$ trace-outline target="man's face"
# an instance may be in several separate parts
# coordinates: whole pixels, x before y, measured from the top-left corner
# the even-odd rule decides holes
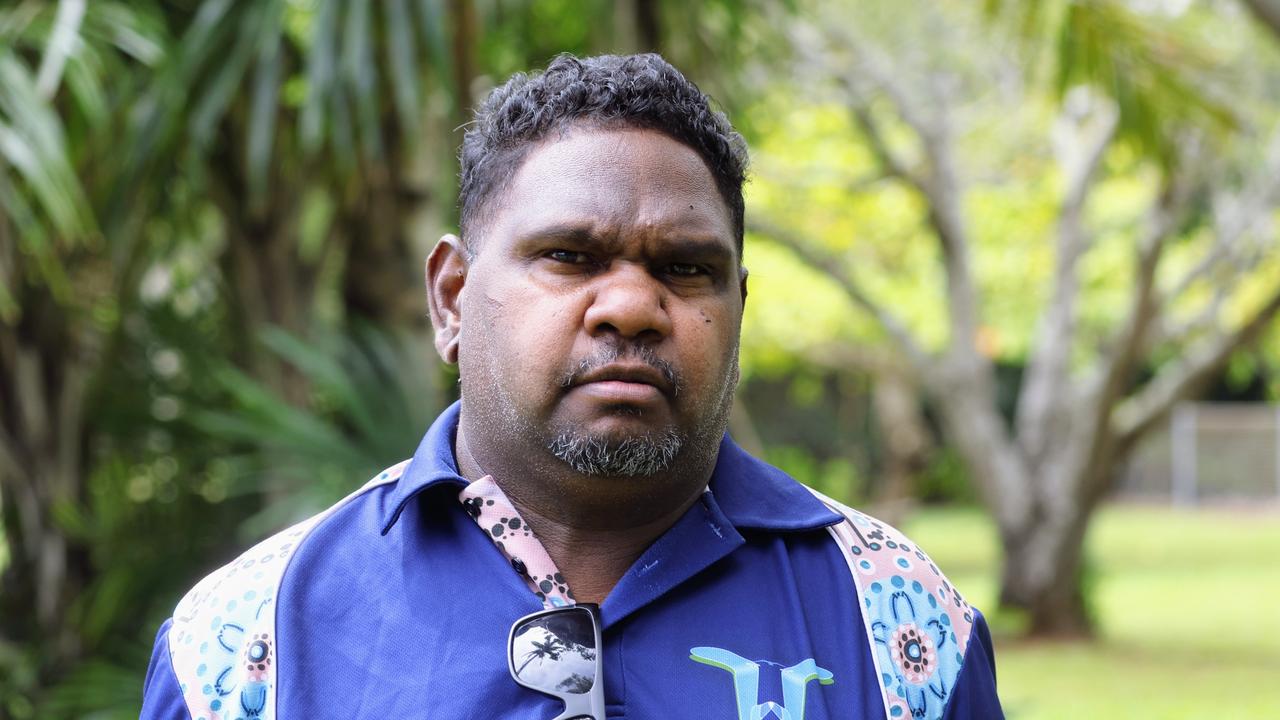
[[[655,131],[575,128],[530,151],[504,193],[491,199],[459,299],[459,357],[465,411],[479,414],[490,433],[515,433],[589,474],[648,475],[689,453],[713,453],[724,428],[738,375],[737,350],[745,287],[729,212],[704,161],[692,149]]]

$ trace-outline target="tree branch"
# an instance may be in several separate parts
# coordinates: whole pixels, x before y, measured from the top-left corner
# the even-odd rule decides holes
[[[1113,340],[1112,349],[1099,368],[1099,375],[1084,384],[1083,394],[1092,405],[1082,413],[1085,432],[1080,444],[1086,455],[1082,466],[1086,485],[1081,488],[1085,502],[1093,502],[1110,482],[1110,473],[1102,469],[1112,461],[1119,446],[1112,423],[1113,411],[1129,388],[1150,329],[1160,312],[1154,289],[1156,272],[1164,249],[1177,228],[1192,185],[1190,175],[1175,168],[1166,174],[1163,186],[1151,211],[1147,232],[1138,245],[1134,290],[1129,313]],[[1196,167],[1192,161],[1179,167]]]
[[[887,176],[899,178],[919,191],[924,193],[924,180],[901,158],[889,147],[877,122],[867,106],[861,102],[850,103],[852,113],[870,149]],[[854,91],[850,88],[851,97]]]
[[[846,103],[866,133],[871,151],[877,154],[886,171],[897,175],[920,193],[928,209],[928,220],[939,246],[946,276],[950,341],[946,358],[928,359],[909,338],[884,310],[877,311],[854,282],[845,287],[854,291],[853,300],[872,311],[922,372],[921,381],[939,404],[948,433],[974,468],[974,476],[1002,527],[1011,527],[1031,515],[1031,494],[1021,456],[996,408],[994,375],[990,361],[976,349],[978,302],[969,256],[970,241],[962,210],[963,191],[956,168],[946,110],[942,109],[946,92],[930,92],[927,102],[915,102],[902,81],[901,68],[890,68],[871,54],[847,23],[830,23],[805,34],[812,42],[797,44],[797,48],[816,69],[818,75],[838,79],[838,86],[847,94]],[[923,150],[923,170],[915,170],[890,149],[868,109],[868,86],[888,99],[897,117],[915,133]],[[806,261],[829,273],[828,259],[811,255]],[[842,50],[854,56],[851,61],[835,63]],[[853,280],[840,272],[834,278],[837,282]],[[801,252],[813,248],[797,244]]]
[[[817,365],[834,370],[853,369],[861,371],[873,376],[879,376],[889,372],[910,376],[914,380],[914,367],[907,368],[908,372],[904,371],[899,353],[880,347],[844,342],[834,341],[817,345],[812,347],[812,359]]]
[[[1144,346],[1149,329],[1158,316],[1160,307],[1155,290],[1156,272],[1164,250],[1177,227],[1189,197],[1192,185],[1190,173],[1174,169],[1167,174],[1160,192],[1149,213],[1146,233],[1138,242],[1133,292],[1129,311],[1110,344],[1112,349],[1100,367],[1098,406],[1095,419],[1099,432],[1104,431],[1113,406],[1123,395]],[[1194,167],[1193,161],[1182,167]]]
[[[5,436],[0,436],[0,485],[3,485],[6,479],[18,480],[27,476],[23,471],[23,467],[18,461],[18,456],[9,438]]]
[[[1029,461],[1034,465],[1042,458],[1052,438],[1061,437],[1065,429],[1061,425],[1071,420],[1061,407],[1071,393],[1068,384],[1070,356],[1075,334],[1079,280],[1078,264],[1093,239],[1083,225],[1083,209],[1097,177],[1097,170],[1117,128],[1118,112],[1109,104],[1090,118],[1073,108],[1082,101],[1069,99],[1066,111],[1054,131],[1056,154],[1065,179],[1065,188],[1058,218],[1055,272],[1052,293],[1037,330],[1036,342],[1029,359],[1016,414],[1019,441]]]
[[[1139,392],[1116,408],[1114,416],[1117,435],[1122,446],[1130,446],[1146,431],[1164,418],[1177,402],[1189,396],[1198,388],[1218,374],[1235,351],[1256,340],[1280,311],[1280,286],[1250,319],[1234,332],[1203,343],[1163,370]]]
[[[1214,326],[1227,297],[1227,286],[1223,284],[1216,284],[1213,290],[1213,298],[1192,318],[1177,325],[1172,325],[1167,317],[1162,317],[1160,327],[1153,329],[1147,349],[1151,349],[1166,345],[1177,347],[1188,345],[1199,334],[1205,330]]]
[[[805,264],[833,280],[855,304],[863,309],[880,325],[909,360],[918,373],[926,373],[932,368],[932,360],[898,318],[871,298],[852,275],[843,269],[837,258],[828,253],[816,249],[809,243],[792,233],[767,221],[751,218],[747,224],[749,231],[772,238],[791,249]]]
[[[942,253],[948,288],[948,308],[951,336],[950,352],[964,356],[968,365],[977,366],[978,353],[974,345],[977,329],[978,306],[969,258],[969,240],[961,206],[963,193],[951,146],[951,132],[945,121],[945,111],[941,110],[926,116],[918,108],[944,103],[941,93],[928,104],[915,102],[896,75],[868,51],[847,27],[828,31],[829,39],[853,52],[858,70],[870,84],[888,98],[897,115],[915,132],[921,143],[929,170],[924,174],[913,171],[890,151],[867,108],[866,98],[849,72],[832,72],[846,91],[849,104],[865,133],[872,150],[885,166],[886,171],[903,179],[919,191],[927,202],[929,223],[934,230]]]
[[[1215,240],[1202,259],[1164,294],[1167,301],[1179,296],[1197,281],[1214,272],[1225,262],[1256,263],[1262,253],[1246,256],[1239,246],[1242,239],[1257,227],[1260,222],[1269,218],[1270,212],[1275,206],[1280,185],[1280,128],[1271,137],[1263,165],[1240,193],[1223,193],[1216,196],[1213,203],[1215,234]]]
[[[1207,278],[1212,280],[1213,298],[1195,317],[1176,326],[1165,321],[1148,339],[1146,350],[1164,343],[1181,344],[1213,324],[1236,279],[1251,271],[1268,253],[1270,241],[1243,245],[1242,240],[1268,221],[1280,190],[1280,131],[1274,133],[1263,165],[1240,193],[1222,193],[1215,196],[1213,209],[1215,234],[1214,240],[1201,259],[1165,292],[1161,296],[1160,303],[1163,308],[1169,306],[1198,282]]]
[[[1280,283],[1276,287],[1275,294],[1238,330],[1228,335],[1219,335],[1184,352],[1181,357],[1135,393],[1123,400],[1139,359],[1152,342],[1150,333],[1165,300],[1152,290],[1155,263],[1150,268],[1140,267],[1139,284],[1149,296],[1144,310],[1141,298],[1135,304],[1136,311],[1131,317],[1098,398],[1094,423],[1097,430],[1089,464],[1095,466],[1128,451],[1142,434],[1165,416],[1176,402],[1195,392],[1219,372],[1236,349],[1253,341],[1280,309]],[[1238,207],[1252,209],[1235,213],[1228,223],[1219,223],[1219,230],[1225,237],[1214,243],[1216,249],[1230,245],[1256,223],[1257,217],[1269,213],[1269,200],[1277,183],[1269,166],[1247,186]],[[1173,172],[1170,187],[1160,205],[1166,208],[1176,208],[1184,204],[1192,183],[1191,173],[1201,164],[1197,145],[1190,145],[1177,165],[1192,172]],[[1167,209],[1158,213],[1151,239],[1172,234],[1181,213]],[[1098,498],[1106,487],[1106,474],[1093,472],[1094,483],[1085,489],[1088,497]],[[1271,161],[1280,163],[1280,135],[1270,152]],[[1222,301],[1225,291],[1219,290],[1205,321],[1215,318],[1214,304]],[[1157,259],[1164,240],[1150,246]],[[1158,232],[1162,224],[1168,232]]]
[[[1262,24],[1280,41],[1280,3],[1275,0],[1243,0],[1244,3],[1257,20]]]

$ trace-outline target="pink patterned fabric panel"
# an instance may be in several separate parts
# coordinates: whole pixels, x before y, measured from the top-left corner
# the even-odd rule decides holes
[[[487,534],[530,588],[548,608],[575,604],[575,600],[564,577],[539,541],[491,476],[486,476],[471,483],[460,492],[459,499],[468,513]]]
[[[881,679],[887,718],[941,719],[962,667],[974,622],[973,609],[925,553],[894,528],[811,490],[815,495],[847,520],[828,529],[841,547],[860,597],[873,659]]]

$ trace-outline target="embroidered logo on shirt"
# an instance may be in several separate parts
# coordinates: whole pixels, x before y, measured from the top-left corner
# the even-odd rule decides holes
[[[781,670],[783,705],[770,701],[759,703],[760,664],[742,657],[728,650],[712,647],[695,647],[690,650],[692,660],[728,671],[732,675],[737,706],[738,720],[804,720],[806,693],[808,682],[817,679],[821,685],[831,685],[834,681],[832,673],[816,664],[815,660],[811,658]]]

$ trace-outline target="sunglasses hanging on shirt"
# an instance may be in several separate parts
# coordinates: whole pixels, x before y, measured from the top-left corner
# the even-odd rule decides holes
[[[565,711],[553,720],[605,720],[601,647],[601,628],[598,605],[585,603],[540,611],[521,618],[512,625],[508,643],[508,665],[513,679],[522,686],[555,697],[565,703]]]

